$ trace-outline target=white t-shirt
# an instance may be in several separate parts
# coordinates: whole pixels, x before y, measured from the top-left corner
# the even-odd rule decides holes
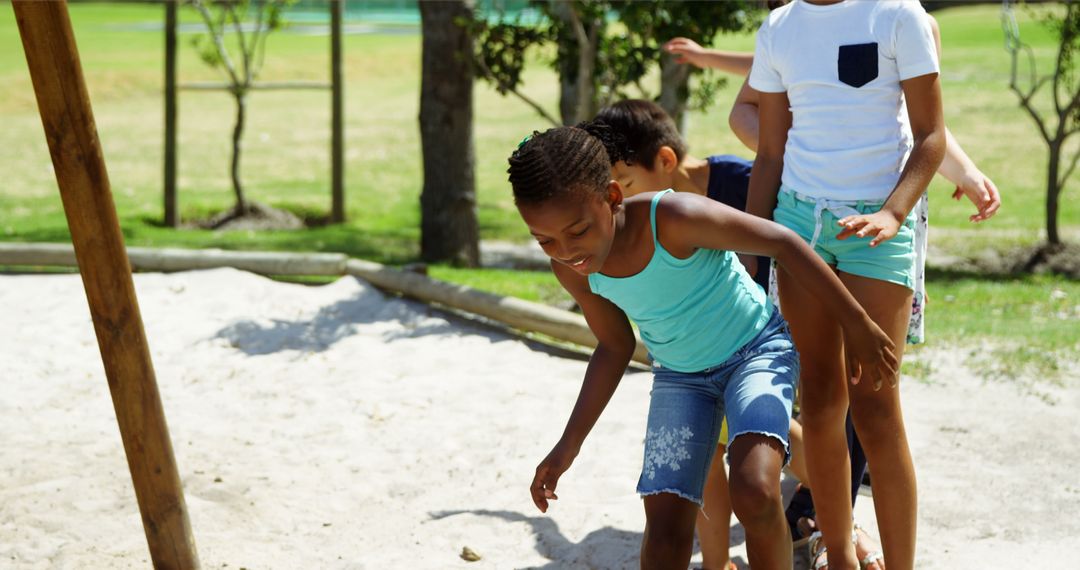
[[[839,200],[884,200],[893,191],[913,144],[899,81],[938,72],[939,66],[929,18],[917,0],[848,0],[832,5],[816,5],[800,0],[772,11],[759,30],[749,83],[752,88],[767,93],[787,92],[793,117],[784,154],[783,184],[808,196]]]

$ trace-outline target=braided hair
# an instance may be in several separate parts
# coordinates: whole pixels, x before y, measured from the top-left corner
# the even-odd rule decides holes
[[[536,205],[553,198],[579,193],[604,192],[610,179],[610,161],[603,143],[584,129],[576,127],[560,127],[541,132],[535,132],[524,140],[509,158],[509,177],[516,205]]]
[[[686,156],[687,146],[682,139],[674,122],[662,107],[652,101],[633,99],[620,101],[601,110],[593,121],[583,127],[602,140],[607,148],[612,164],[623,161],[630,165],[639,165],[651,170],[661,146],[668,146],[673,150],[679,162]]]

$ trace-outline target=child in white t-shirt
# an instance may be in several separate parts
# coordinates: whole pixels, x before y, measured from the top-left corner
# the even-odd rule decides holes
[[[758,153],[750,183],[748,211],[772,219],[796,231],[830,264],[877,324],[902,348],[906,334],[915,280],[914,207],[945,155],[945,136],[935,46],[928,19],[918,2],[890,0],[876,2],[823,0],[799,1],[773,11],[760,28],[749,84],[760,94],[760,128]],[[889,378],[889,387],[881,390],[882,378],[867,379],[844,361],[844,339],[836,321],[790,274],[778,273],[781,304],[800,349],[803,381],[802,413],[810,477],[814,485],[815,502],[831,568],[858,568],[850,538],[852,529],[848,461],[844,425],[848,404],[875,479],[875,487],[888,490],[875,496],[880,530],[889,570],[912,569],[915,549],[916,501],[915,478],[903,424],[896,378]]]

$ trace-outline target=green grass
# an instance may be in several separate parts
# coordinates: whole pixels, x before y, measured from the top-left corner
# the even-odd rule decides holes
[[[272,250],[336,251],[392,264],[414,261],[418,257],[419,195],[422,182],[418,119],[420,34],[377,34],[345,36],[347,223],[301,231],[229,232],[162,228],[163,33],[135,29],[163,22],[163,8],[156,5],[77,3],[70,8],[123,232],[129,245]],[[934,243],[952,253],[1038,241],[1042,232],[1046,149],[1008,87],[1009,60],[1003,46],[997,6],[948,8],[935,13],[942,30],[944,49],[942,81],[948,125],[972,157],[1001,189],[1005,204],[996,219],[976,227],[966,221],[971,205],[946,199],[952,190],[940,178],[932,185],[932,227],[944,230]],[[1030,341],[1055,350],[1080,346],[1076,322],[1080,285],[1050,276],[992,280],[973,275],[931,273],[930,343],[992,339],[1017,345]],[[65,242],[69,236],[11,8],[0,1],[0,172],[0,240]],[[329,209],[329,94],[321,92],[257,92],[251,99],[243,165],[244,178],[251,198],[315,217]],[[180,209],[185,220],[203,217],[231,206],[228,165],[233,106],[226,94],[187,91],[180,93],[179,174]],[[547,125],[527,106],[478,82],[475,91],[476,178],[482,239],[529,240],[514,210],[506,180],[506,157],[524,134]],[[264,80],[327,79],[329,38],[280,32],[270,38]],[[542,302],[565,303],[568,299],[549,274],[433,267],[436,277]],[[731,80],[713,109],[691,115],[687,138],[693,154],[731,153],[751,157],[728,130],[726,118],[739,83]],[[525,76],[525,91],[553,112],[557,107],[557,80],[543,61],[534,61]],[[1020,9],[1021,34],[1033,47],[1044,72],[1054,57],[1054,40],[1027,9]],[[198,61],[187,34],[181,34],[179,70],[182,82],[217,79],[218,75]],[[1066,236],[1080,236],[1080,206],[1074,177],[1062,197],[1061,223]],[[751,34],[719,36],[718,48],[752,50]],[[182,21],[197,22],[194,13],[181,9]],[[1055,288],[1065,292],[1065,300],[1048,297]],[[1072,301],[1072,321],[1060,317]],[[1009,360],[1030,361],[1029,355],[1016,353]]]
[[[121,221],[131,244],[245,248],[338,250],[394,263],[417,256],[418,193],[422,183],[417,125],[420,35],[384,34],[345,37],[347,224],[339,228],[285,235],[267,231],[258,235],[166,230],[154,224],[161,217],[162,109],[161,95],[163,40],[160,31],[138,31],[132,26],[160,24],[164,13],[159,5],[91,3],[70,6]],[[973,237],[1005,227],[1037,236],[1042,228],[1044,150],[1033,125],[1006,88],[1009,61],[1001,45],[997,8],[986,6],[938,11],[945,44],[943,84],[950,127],[978,164],[997,182],[1005,197],[1005,206],[993,223],[973,228],[966,220],[970,205],[945,199],[950,189],[940,180],[933,185],[935,227],[969,229]],[[254,199],[306,213],[326,212],[329,201],[329,108],[325,92],[259,92],[252,96],[243,165],[245,183]],[[0,201],[0,235],[9,240],[65,240],[67,233],[11,9],[0,7],[0,149],[5,180]],[[232,204],[227,172],[232,101],[222,93],[182,92],[180,99],[180,208],[187,219],[205,216]],[[513,210],[505,178],[505,157],[525,132],[545,126],[533,112],[515,99],[502,97],[482,83],[475,91],[478,199],[483,239],[529,239]],[[264,80],[326,79],[328,38],[283,32],[271,37]],[[726,127],[726,116],[738,82],[732,80],[714,108],[691,117],[688,139],[696,154],[728,152],[749,156]],[[539,60],[527,72],[525,90],[552,110],[557,106],[554,74]],[[1043,66],[1053,57],[1052,37],[1024,10],[1020,10],[1023,36],[1034,45]],[[216,72],[203,66],[189,45],[191,35],[181,34],[181,81],[215,79]],[[1065,191],[1061,219],[1066,228],[1080,226],[1080,201],[1070,200],[1073,190]],[[732,49],[751,49],[751,35],[720,35],[718,46]],[[192,12],[181,10],[183,21],[198,21]]]

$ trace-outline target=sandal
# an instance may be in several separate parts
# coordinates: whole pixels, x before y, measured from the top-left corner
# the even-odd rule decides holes
[[[820,531],[815,531],[807,538],[807,547],[812,570],[819,570],[824,567],[828,566],[827,550],[823,543],[823,538]]]
[[[823,545],[823,537],[820,531],[814,530],[807,539],[807,550],[812,570],[818,570],[828,566],[827,548]],[[859,561],[859,566],[860,570],[866,570],[870,565],[884,561],[883,554],[879,551],[873,551]],[[852,542],[857,548],[858,540],[858,532],[861,532],[868,537],[871,535],[864,529],[856,523],[853,528],[851,538]]]
[[[879,550],[874,550],[860,560],[859,561],[860,570],[867,570],[872,564],[885,562],[884,561],[883,553]],[[869,533],[857,523],[855,523],[853,529],[853,541],[857,548],[858,542],[858,533],[861,532],[868,538],[870,538]]]

